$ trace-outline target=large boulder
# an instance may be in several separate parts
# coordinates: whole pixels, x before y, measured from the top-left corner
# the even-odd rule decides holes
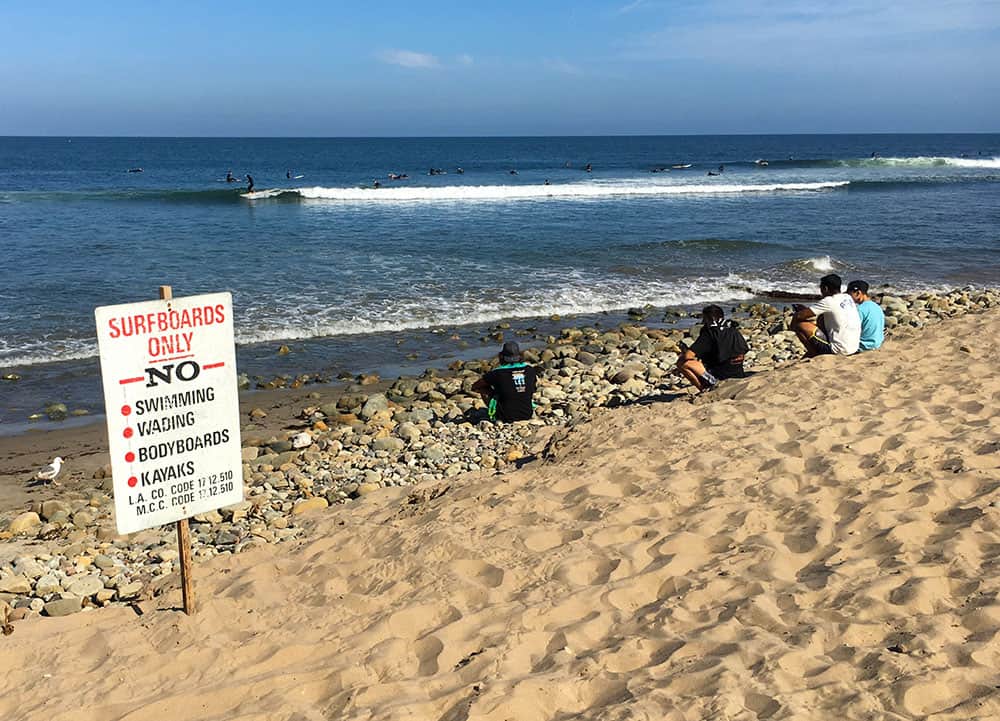
[[[38,514],[34,512],[26,512],[17,516],[13,519],[8,527],[9,532],[15,535],[29,532],[41,525],[41,520]]]

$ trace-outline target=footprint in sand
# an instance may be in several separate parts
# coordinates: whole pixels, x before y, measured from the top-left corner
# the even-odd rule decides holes
[[[576,555],[568,558],[559,565],[552,574],[553,578],[560,580],[572,586],[581,587],[602,584],[607,582],[611,574],[618,566],[620,562],[617,558],[613,560],[602,557],[583,557]]]
[[[503,584],[504,570],[480,560],[459,560],[452,563],[452,569],[459,575],[479,585],[489,588],[495,588]]]
[[[561,546],[566,545],[583,537],[583,532],[578,530],[566,531],[552,531],[541,531],[530,535],[524,538],[523,542],[526,548],[533,552],[543,552]]]

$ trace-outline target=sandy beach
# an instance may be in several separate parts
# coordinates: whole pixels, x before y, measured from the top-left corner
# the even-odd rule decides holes
[[[879,352],[846,358],[826,357],[784,365],[696,398],[595,409],[587,420],[547,437],[525,461],[413,485],[375,489],[353,502],[302,515],[302,533],[284,542],[197,561],[198,614],[181,614],[175,574],[161,578],[162,596],[56,618],[27,617],[0,639],[0,716],[6,719],[411,719],[524,721],[577,718],[753,721],[757,719],[1000,719],[1000,386],[1000,311],[994,309],[896,333]]]

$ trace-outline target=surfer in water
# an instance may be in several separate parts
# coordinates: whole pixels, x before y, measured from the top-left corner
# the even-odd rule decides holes
[[[290,169],[286,171],[286,179],[292,179],[292,172]]]
[[[225,180],[227,183],[231,183],[236,182],[236,178],[233,175],[231,170],[230,169],[227,173]]]
[[[254,181],[251,175],[247,174],[246,179],[248,183],[248,186],[246,191],[248,194],[254,192]]]

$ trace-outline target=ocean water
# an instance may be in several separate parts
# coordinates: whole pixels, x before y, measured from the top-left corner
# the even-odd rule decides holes
[[[443,328],[473,340],[487,325],[504,319],[527,327],[553,314],[569,317],[648,304],[667,307],[746,299],[768,290],[814,291],[818,277],[829,271],[902,291],[1000,282],[1000,135],[748,136],[398,139],[0,138],[0,371],[24,376],[18,383],[0,382],[0,424],[13,428],[51,399],[100,412],[93,313],[96,306],[150,299],[160,284],[172,285],[176,296],[223,290],[233,291],[241,368],[259,373],[359,370],[376,366],[393,370],[463,352],[439,339]],[[227,171],[254,176],[256,193],[246,198],[244,185],[224,182]],[[296,352],[278,360],[273,349],[288,341]]]

